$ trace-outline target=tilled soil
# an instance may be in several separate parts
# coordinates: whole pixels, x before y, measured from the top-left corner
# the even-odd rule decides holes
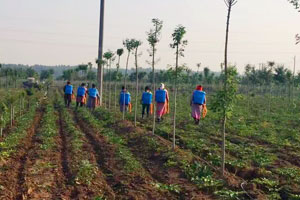
[[[0,179],[0,184],[2,188],[0,191],[0,199],[8,199],[6,200],[15,199],[24,199],[23,194],[25,190],[24,186],[26,173],[26,165],[29,158],[29,152],[33,149],[36,136],[36,132],[40,125],[40,121],[43,115],[43,111],[40,107],[37,112],[33,122],[30,127],[27,131],[27,136],[23,139],[21,144],[20,144],[17,152],[9,159],[6,162],[1,168]]]
[[[90,143],[94,150],[93,153],[97,159],[98,165],[103,171],[106,176],[106,180],[116,194],[116,199],[134,199],[138,200],[151,199],[178,199],[177,195],[166,191],[164,192],[154,187],[153,183],[157,183],[157,179],[153,178],[153,177],[146,173],[142,175],[137,172],[129,172],[124,171],[122,161],[116,157],[116,146],[109,143],[106,137],[101,135],[99,132],[81,120],[77,115],[76,120],[81,129],[85,134]]]
[[[154,136],[147,134],[141,129],[134,127],[131,122],[126,121],[124,122],[117,122],[118,125],[112,127],[117,133],[121,135],[126,136],[128,143],[128,147],[131,151],[138,159],[151,176],[163,183],[169,185],[180,185],[181,191],[177,198],[180,199],[214,199],[211,195],[203,193],[198,187],[187,179],[181,169],[178,166],[166,168],[164,164],[166,163],[166,158],[158,152],[156,152],[148,148],[149,144],[147,140],[145,140],[146,137],[150,138]]]
[[[89,185],[80,183],[79,185],[74,179],[76,171],[71,168],[77,167],[75,163],[75,159],[80,159],[75,156],[72,151],[71,140],[70,135],[66,133],[65,124],[64,120],[62,119],[60,114],[60,121],[59,119],[60,129],[60,136],[62,144],[61,149],[61,160],[62,170],[66,178],[65,183],[69,189],[68,198],[64,198],[71,200],[75,199],[82,200],[87,200],[92,199],[98,197],[104,197],[108,199],[115,199],[115,195],[113,191],[110,187],[106,182],[102,172],[98,167],[95,173],[93,179]],[[88,161],[92,164],[96,166],[96,160],[93,154],[93,149],[89,145],[88,141],[84,139],[84,143],[83,145],[81,154],[83,154]]]
[[[242,190],[246,191],[252,198],[259,199],[263,199],[265,198],[262,191],[259,189],[257,189],[255,185],[248,182],[256,178],[264,177],[264,175],[259,172],[259,168],[253,167],[245,168],[241,169],[235,168],[230,165],[226,165],[226,169],[224,178],[220,175],[220,179],[224,179],[227,183],[230,188]],[[178,147],[183,150],[192,152],[195,159],[210,166],[217,174],[221,170],[219,169],[218,169],[199,157],[197,152],[196,152],[192,149],[187,148],[185,143],[180,135],[176,135],[176,140],[179,144],[178,143]],[[170,146],[172,144],[171,143],[167,137],[167,135],[164,135],[164,137],[159,136],[155,136],[157,137],[162,141]],[[221,147],[222,143],[220,139],[216,139],[211,137],[206,138],[216,143]],[[232,151],[227,151],[228,154],[235,157],[235,153],[231,152]],[[243,184],[243,188],[242,189],[241,184]],[[245,197],[248,199],[248,196]]]

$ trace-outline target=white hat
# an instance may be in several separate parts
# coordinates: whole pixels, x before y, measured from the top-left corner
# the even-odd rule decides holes
[[[160,88],[161,90],[165,89],[165,87],[164,83],[161,83]]]

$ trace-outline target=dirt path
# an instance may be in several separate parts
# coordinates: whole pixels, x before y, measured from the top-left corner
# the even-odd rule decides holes
[[[84,132],[88,140],[90,145],[93,149],[93,154],[96,157],[98,165],[101,169],[106,175],[106,181],[111,187],[114,191],[116,195],[116,199],[135,199],[139,200],[150,199],[178,199],[178,196],[165,191],[166,192],[161,191],[155,187],[152,183],[156,183],[157,181],[147,174],[140,175],[139,173],[135,172],[125,172],[123,168],[123,164],[121,160],[116,157],[116,147],[108,142],[107,138],[103,136],[96,130],[75,116],[75,118],[78,124],[80,129]]]
[[[0,191],[0,199],[23,199],[23,194],[24,190],[23,186],[25,181],[25,169],[29,154],[29,151],[33,149],[35,138],[36,132],[40,124],[41,119],[43,114],[43,111],[40,107],[37,112],[33,122],[30,127],[27,131],[27,136],[23,139],[21,144],[19,146],[18,152],[14,155],[1,167],[0,180],[0,184],[4,189]]]

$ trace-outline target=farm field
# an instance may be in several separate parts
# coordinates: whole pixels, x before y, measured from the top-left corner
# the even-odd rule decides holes
[[[300,0],[268,1],[247,1],[231,0],[217,1],[181,0],[145,1],[108,1],[104,0],[84,1],[21,1],[1,0],[0,63],[0,200],[300,200],[300,86],[299,53],[300,35],[297,23],[300,19]]]
[[[250,194],[250,198],[259,199],[299,199],[299,190],[299,131],[298,121],[299,112],[294,108],[299,106],[298,99],[292,104],[287,97],[261,95],[253,96],[241,95],[235,106],[232,118],[227,126],[227,132],[226,157],[227,155],[226,167],[229,177],[234,179],[227,180],[229,185],[236,184],[243,194]],[[190,117],[190,112],[189,101],[191,92],[180,93],[180,99],[178,99],[177,128],[176,143],[180,149],[193,154],[196,158],[201,159],[200,166],[209,168],[214,172],[218,172],[221,162],[221,139],[219,118],[217,117],[216,113],[209,111],[208,116],[201,122],[200,127],[193,124],[193,120]],[[163,123],[157,125],[155,133],[166,140],[172,141],[172,112],[165,118]],[[211,180],[207,179],[207,183],[201,182],[198,186],[217,191],[219,179],[218,173]],[[152,132],[152,119],[146,120],[139,120],[138,126],[144,131]],[[126,117],[132,121],[134,116],[130,115]],[[210,111],[210,101],[208,97],[208,107]],[[242,198],[236,192],[236,198]],[[173,108],[171,99],[171,109]],[[224,197],[226,200],[230,196]]]
[[[75,109],[74,105],[69,109],[65,108],[61,92],[54,90],[49,93],[47,99],[41,93],[35,93],[32,97],[30,106],[16,121],[14,126],[8,129],[1,139],[0,148],[0,195],[1,199],[161,199],[300,199],[300,175],[299,118],[300,112],[291,108],[277,105],[286,99],[272,97],[270,111],[263,96],[242,96],[236,105],[235,111],[228,125],[227,131],[226,172],[224,177],[220,176],[221,154],[221,138],[218,119],[215,112],[210,111],[209,97],[208,102],[209,115],[201,121],[200,125],[194,125],[190,115],[190,110],[188,102],[189,93],[182,93],[178,101],[178,119],[176,143],[176,150],[172,151],[172,125],[171,121],[172,111],[161,123],[157,124],[155,135],[152,134],[152,118],[142,120],[139,116],[136,128],[133,122],[133,113],[127,113],[126,120],[122,120],[122,113],[116,112],[113,103],[110,110],[104,107],[98,108],[92,112],[85,108]]]

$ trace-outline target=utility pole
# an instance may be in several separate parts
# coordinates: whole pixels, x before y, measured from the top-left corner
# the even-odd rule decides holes
[[[104,14],[105,0],[100,0],[100,17],[99,34],[99,38],[98,55],[98,63],[97,61],[98,66],[98,70],[97,75],[100,99],[100,106],[102,105],[103,93],[103,64],[102,60],[103,52],[103,48],[104,24]]]

